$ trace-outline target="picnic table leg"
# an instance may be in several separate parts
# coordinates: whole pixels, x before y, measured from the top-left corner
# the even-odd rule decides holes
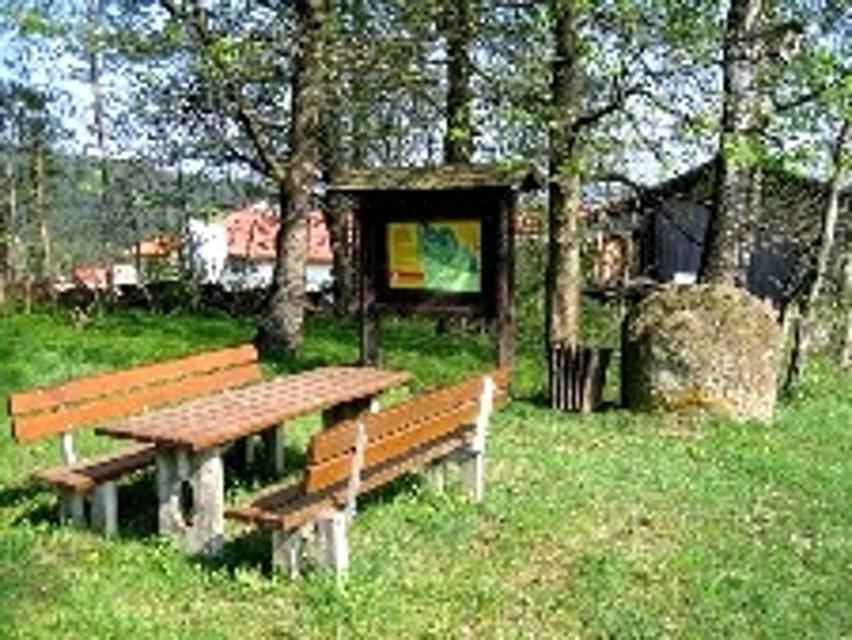
[[[266,457],[267,471],[274,476],[279,476],[284,473],[285,463],[284,456],[285,434],[285,429],[284,425],[278,425],[263,432],[262,436]]]
[[[224,477],[222,461],[219,448],[193,452],[180,449],[160,448],[157,453],[157,484],[159,503],[159,531],[182,545],[188,553],[195,554],[214,555],[222,548],[224,532]]]
[[[237,441],[237,444],[239,448],[240,460],[244,470],[248,471],[254,466],[256,458],[256,446],[257,444],[254,436],[246,436]]]

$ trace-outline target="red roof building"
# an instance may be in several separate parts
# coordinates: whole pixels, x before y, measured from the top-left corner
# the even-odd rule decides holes
[[[274,261],[276,252],[276,239],[280,225],[277,209],[265,203],[258,203],[229,214],[223,218],[222,222],[226,227],[228,251],[228,257],[254,261]],[[314,211],[309,214],[308,225],[308,247],[307,262],[313,264],[331,264],[332,256],[328,231],[321,212]]]

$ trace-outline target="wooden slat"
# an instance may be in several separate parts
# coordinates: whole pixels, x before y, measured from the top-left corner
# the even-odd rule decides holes
[[[479,406],[476,398],[464,404],[452,408],[445,412],[432,415],[418,422],[409,429],[395,432],[375,443],[368,443],[365,453],[364,468],[369,469],[389,459],[403,454],[407,451],[439,438],[461,426],[472,423],[478,414]],[[305,478],[305,493],[310,494],[347,479],[350,471],[350,455],[343,455],[307,468]]]
[[[328,367],[261,383],[223,394],[202,398],[152,413],[105,425],[97,429],[98,433],[173,446],[180,446],[200,450],[221,445],[264,430],[270,426],[311,412],[323,410],[337,404],[376,394],[407,381],[411,374],[356,367]]]
[[[226,517],[254,525],[289,530],[298,528],[324,511],[339,505],[345,490],[345,483],[340,483],[322,491],[307,495],[301,493],[298,486],[292,485],[270,490],[247,505],[229,508],[226,512]],[[438,440],[408,451],[402,456],[391,459],[365,472],[359,491],[360,495],[387,484],[405,473],[421,467],[431,461],[445,457],[468,443],[473,433],[472,429],[466,427],[446,435]]]
[[[346,453],[351,449],[358,423],[364,424],[369,442],[373,442],[394,431],[404,429],[410,424],[419,420],[424,416],[439,413],[473,398],[479,397],[485,375],[491,375],[498,389],[495,400],[499,403],[505,399],[510,373],[509,368],[501,368],[489,373],[408,400],[375,414],[366,415],[356,420],[345,421],[318,434],[311,440],[308,458],[310,464],[316,464]]]
[[[187,379],[177,384],[164,384],[157,387],[142,388],[121,396],[98,399],[85,404],[78,405],[70,410],[39,414],[18,419],[13,425],[14,437],[20,442],[29,441],[66,431],[76,426],[98,423],[116,419],[168,404],[243,385],[260,380],[261,372],[258,364],[254,363],[235,368],[216,371],[212,373]]]
[[[65,467],[59,467],[38,472],[35,477],[39,482],[81,493],[88,493],[101,483],[108,480],[114,480],[130,472],[147,467],[154,461],[156,447],[149,445],[141,445]]]
[[[11,396],[9,405],[10,415],[15,416],[60,408],[116,393],[217,370],[248,364],[257,361],[257,351],[253,345],[242,346],[204,353],[184,358],[80,379],[54,387],[39,389]]]
[[[364,415],[358,419],[345,421],[316,434],[310,442],[308,458],[309,464],[318,464],[338,456],[345,454],[351,450],[358,422],[364,425],[369,442],[375,442],[395,431],[402,430],[428,416],[443,412],[462,404],[478,396],[482,386],[482,380],[478,378],[407,400],[375,414]]]

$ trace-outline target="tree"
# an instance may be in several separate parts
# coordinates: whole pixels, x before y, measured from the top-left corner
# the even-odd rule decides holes
[[[301,346],[305,296],[305,264],[308,214],[314,202],[314,188],[319,179],[320,124],[323,105],[323,76],[327,12],[326,0],[300,0],[294,3],[293,21],[284,9],[255,6],[250,12],[218,6],[215,11],[195,2],[160,1],[172,19],[166,30],[175,40],[175,27],[182,31],[186,40],[178,40],[177,59],[190,62],[173,81],[170,89],[184,95],[180,102],[187,108],[190,126],[203,128],[221,158],[244,163],[274,183],[279,194],[281,221],[272,289],[258,334],[258,343],[268,351],[293,351]]]
[[[763,0],[731,0],[728,10],[724,38],[723,69],[723,107],[719,151],[717,158],[716,197],[707,236],[703,280],[745,287],[749,264],[756,242],[756,230],[761,200],[758,160],[755,140],[761,126],[760,102],[758,75],[761,56],[761,41],[759,35],[763,10]]]
[[[307,221],[314,199],[314,186],[320,175],[319,162],[321,116],[323,109],[324,30],[327,18],[326,0],[299,0],[296,4],[296,39],[297,51],[294,63],[291,142],[291,155],[282,197],[282,221],[277,241],[277,259],[273,279],[272,293],[266,317],[262,325],[259,339],[266,351],[295,350],[301,347],[305,300],[305,260],[307,248]]]
[[[581,116],[583,92],[581,84],[580,38],[577,27],[578,8],[573,0],[551,0],[554,45],[551,94],[553,114],[550,136],[551,143],[549,166],[550,179],[548,264],[547,281],[547,337],[551,344],[575,344],[579,338],[581,276],[580,259],[580,235],[581,191],[580,168],[581,152],[577,124]]]
[[[446,128],[444,136],[444,162],[450,164],[471,162],[474,150],[473,101],[471,86],[472,63],[470,57],[474,34],[474,20],[472,0],[443,0],[441,24],[446,40],[447,70],[446,117]]]
[[[830,262],[834,247],[840,209],[840,197],[849,169],[849,164],[852,157],[852,118],[848,117],[842,121],[833,146],[830,177],[826,189],[826,197],[817,258],[810,285],[800,307],[800,318],[796,325],[796,331],[790,366],[785,386],[789,388],[802,374],[811,353],[813,335],[817,319],[817,306],[829,276]],[[839,288],[842,297],[843,283]]]

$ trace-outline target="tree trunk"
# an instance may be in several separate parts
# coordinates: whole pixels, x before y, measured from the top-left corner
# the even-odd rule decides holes
[[[803,369],[809,355],[813,332],[816,322],[816,309],[830,265],[830,259],[834,248],[836,231],[839,214],[840,195],[845,178],[847,148],[852,140],[852,120],[844,120],[834,148],[832,173],[828,186],[826,206],[823,218],[819,252],[812,282],[805,303],[803,318],[801,349],[801,365]]]
[[[293,85],[291,141],[291,158],[281,196],[282,221],[277,242],[277,253],[271,293],[265,318],[259,330],[258,344],[266,352],[296,352],[302,345],[305,302],[305,267],[307,247],[307,220],[313,201],[312,187],[318,176],[320,141],[319,132],[323,100],[324,28],[326,16],[326,0],[299,0],[296,4],[297,24],[296,29],[298,46],[296,55]]]
[[[446,117],[443,145],[443,158],[445,164],[470,164],[473,154],[472,97],[470,82],[472,68],[469,51],[473,37],[473,20],[471,0],[443,0],[442,13],[440,17],[440,27],[446,38],[447,72]],[[464,325],[461,320],[455,321],[451,318],[439,318],[436,325],[436,333],[441,334]]]
[[[474,136],[472,120],[472,98],[470,85],[471,71],[470,49],[473,36],[473,18],[471,0],[444,0],[443,17],[448,59],[446,107],[447,118],[444,142],[444,161],[449,164],[460,163],[470,163],[473,153]]]
[[[89,82],[92,95],[93,125],[99,156],[98,160],[100,181],[100,216],[102,248],[105,254],[106,292],[107,300],[112,301],[114,284],[114,272],[112,239],[114,232],[113,226],[117,221],[113,219],[114,214],[112,201],[110,168],[106,146],[107,142],[105,123],[105,105],[103,97],[102,76],[102,57],[96,44],[89,53]],[[104,10],[103,0],[90,0],[89,11],[89,24],[93,32],[99,29],[103,20]]]
[[[364,61],[359,59],[353,64],[349,70],[351,121],[350,127],[351,147],[350,163],[352,168],[362,168],[367,164],[369,144],[369,129],[370,89],[363,72],[367,69]],[[353,40],[356,51],[361,51],[367,46],[362,39],[366,37],[369,19],[365,0],[352,0],[348,8],[350,15],[351,30],[348,36]]]
[[[846,251],[842,287],[842,293],[843,309],[845,317],[845,333],[841,353],[841,364],[846,368],[852,368],[852,251]]]
[[[325,82],[325,96],[321,130],[321,163],[325,170],[326,180],[331,183],[337,182],[345,167],[346,161],[342,138],[343,124],[343,65],[340,57],[342,44],[340,26],[340,12],[331,0],[329,4],[328,32],[329,36]],[[346,314],[352,307],[354,286],[353,257],[349,231],[349,223],[352,212],[346,198],[339,194],[328,192],[322,207],[332,254],[332,276],[334,284],[334,299],[336,312]]]
[[[328,196],[324,209],[325,221],[328,230],[332,256],[332,275],[334,283],[334,302],[337,313],[346,314],[352,309],[354,302],[355,272],[354,255],[350,230],[350,224],[353,214],[349,201],[340,194],[333,193]]]
[[[552,98],[553,120],[550,133],[550,156],[549,241],[546,298],[547,314],[547,337],[550,344],[574,345],[579,341],[581,279],[580,246],[581,179],[578,172],[580,151],[575,126],[581,110],[581,85],[578,34],[576,28],[576,7],[573,0],[552,0],[555,51],[552,66]]]
[[[43,141],[39,138],[35,144],[33,160],[33,175],[34,205],[37,225],[39,231],[40,247],[37,274],[39,282],[49,284],[52,276],[52,245],[50,227],[48,217],[46,191],[46,169],[45,150]]]
[[[12,193],[11,182],[12,176],[10,158],[6,158],[3,178],[2,201],[0,201],[0,307],[6,303],[6,290],[10,277],[10,250],[12,230],[11,223],[11,199]]]
[[[818,256],[806,297],[801,301],[799,310],[792,323],[792,345],[784,385],[785,393],[800,378],[806,366],[811,352],[813,335],[817,324],[816,309],[830,265],[830,260],[835,242],[836,229],[839,215],[840,195],[845,177],[845,162],[846,148],[852,135],[852,121],[846,120],[842,124],[836,140],[832,156],[832,172],[828,185]]]
[[[18,219],[18,200],[17,177],[14,160],[10,157],[6,163],[5,169],[8,191],[8,207],[7,228],[9,243],[7,246],[7,258],[8,278],[7,282],[15,283],[18,278],[18,273],[20,265],[20,257],[18,251],[18,237],[17,233]]]
[[[761,47],[758,29],[763,7],[762,0],[730,0],[726,26],[723,65],[723,108],[713,213],[707,234],[701,280],[746,288],[749,264],[757,242],[757,228],[762,200],[760,174],[755,150],[760,147],[755,138],[761,125],[758,73],[761,55]]]

